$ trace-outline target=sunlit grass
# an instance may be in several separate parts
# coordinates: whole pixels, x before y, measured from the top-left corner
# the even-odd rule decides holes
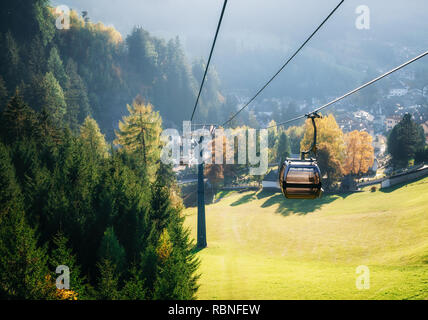
[[[198,297],[203,299],[428,299],[428,178],[409,185],[385,191],[367,192],[338,196],[326,196],[316,201],[286,200],[279,194],[249,192],[226,195],[220,202],[206,207],[208,247],[198,253],[202,261],[200,287]],[[370,267],[371,283],[369,290],[357,290],[355,283],[357,276],[355,268],[361,264]],[[186,210],[187,224],[196,236],[196,208]]]

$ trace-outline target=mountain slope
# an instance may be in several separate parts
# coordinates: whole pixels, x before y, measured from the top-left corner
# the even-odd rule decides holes
[[[199,298],[206,299],[402,299],[428,299],[428,201],[426,197],[428,186],[428,178],[402,187],[385,191],[367,192],[342,196],[326,196],[317,201],[286,200],[279,194],[258,193],[252,192],[232,195],[213,205],[207,206],[207,235],[209,247],[198,253],[202,261]],[[360,290],[356,289],[356,267],[366,265],[370,270],[370,290]],[[187,224],[196,236],[196,209],[187,209]]]

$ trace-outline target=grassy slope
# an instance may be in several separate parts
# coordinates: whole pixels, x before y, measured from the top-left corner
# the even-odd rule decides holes
[[[326,196],[316,201],[286,200],[279,194],[258,193],[252,192],[231,194],[216,204],[207,206],[207,229],[208,247],[198,253],[201,259],[201,277],[198,298],[203,299],[428,299],[428,182],[428,178],[403,187],[373,193],[367,192],[343,196]],[[370,269],[370,290],[358,290],[355,284],[357,276],[356,267],[360,265],[367,265]],[[196,236],[196,208],[186,210],[187,217],[186,222],[192,231],[192,236]]]

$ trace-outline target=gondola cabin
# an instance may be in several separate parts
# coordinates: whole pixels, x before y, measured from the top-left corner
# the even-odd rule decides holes
[[[307,159],[303,160],[295,159],[287,159],[281,166],[279,174],[279,183],[285,197],[289,199],[315,199],[320,197],[323,192],[321,180],[321,173],[319,167],[314,159]]]

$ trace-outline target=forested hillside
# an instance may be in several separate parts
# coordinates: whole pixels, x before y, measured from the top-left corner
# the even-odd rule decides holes
[[[29,1],[19,1],[6,1],[1,4],[0,41],[1,53],[0,79],[1,109],[6,101],[5,95],[12,96],[17,86],[29,106],[38,111],[45,109],[54,117],[66,123],[72,130],[76,130],[88,114],[93,116],[108,139],[112,139],[117,120],[126,112],[125,106],[138,95],[155,106],[167,126],[181,126],[181,121],[185,120],[191,112],[197,92],[197,83],[202,79],[204,61],[195,61],[190,66],[184,54],[178,37],[167,41],[153,37],[145,30],[137,26],[130,35],[124,37],[111,27],[107,27],[100,23],[95,24],[87,22],[74,11],[71,12],[70,29],[59,30],[55,26],[54,8],[48,8],[47,0]],[[199,119],[216,119],[225,100],[219,92],[219,80],[213,68],[208,77],[209,80],[202,96]]]
[[[159,136],[165,122],[180,121],[194,97],[194,73],[200,72],[197,65],[190,69],[181,50],[178,39],[167,42],[154,38],[141,28],[136,28],[125,42],[113,28],[87,23],[73,12],[70,30],[55,29],[54,18],[46,0],[28,1],[2,1],[0,15],[0,252],[0,299],[191,299],[195,297],[198,265],[188,233],[183,227],[182,205],[172,168],[159,163]],[[70,289],[59,289],[57,279],[60,275],[56,269],[64,265],[70,270]]]

